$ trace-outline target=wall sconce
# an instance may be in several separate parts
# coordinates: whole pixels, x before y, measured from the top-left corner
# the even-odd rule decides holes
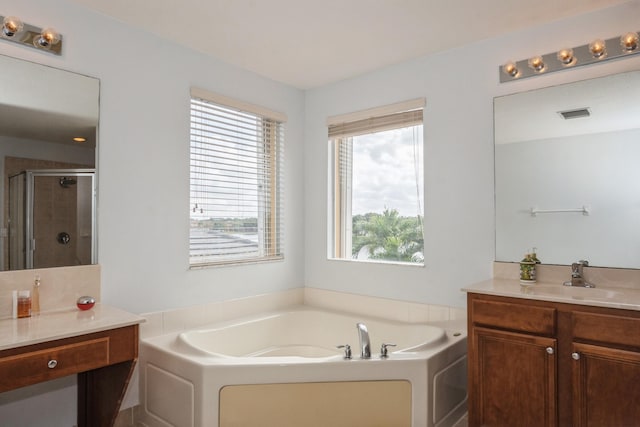
[[[630,32],[621,36],[605,40],[597,39],[588,44],[572,48],[561,49],[556,53],[551,53],[515,62],[511,61],[501,66],[499,70],[499,79],[501,83],[522,79],[578,66],[587,65],[614,59],[618,59],[640,53],[640,40],[638,32]],[[614,49],[615,45],[620,47]]]
[[[2,23],[2,28],[0,32],[0,39],[3,40],[13,42],[29,47],[34,48],[55,54],[60,56],[62,49],[62,36],[52,28],[47,28],[43,29],[32,25],[23,23],[19,18],[12,16],[4,17],[0,16]]]

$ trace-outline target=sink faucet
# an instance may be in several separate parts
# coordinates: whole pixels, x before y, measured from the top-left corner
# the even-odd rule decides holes
[[[589,283],[584,279],[583,274],[583,266],[589,266],[588,261],[584,260],[581,260],[577,262],[572,264],[571,280],[563,283],[566,286],[570,286],[590,288],[595,288],[595,285]]]
[[[371,352],[370,341],[368,331],[366,325],[363,323],[357,323],[356,325],[358,330],[359,340],[361,351],[361,359],[371,359]]]

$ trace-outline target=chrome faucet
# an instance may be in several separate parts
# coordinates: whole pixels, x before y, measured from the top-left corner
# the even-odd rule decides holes
[[[587,282],[583,276],[583,266],[589,266],[588,261],[584,260],[581,260],[572,264],[571,280],[563,283],[566,286],[570,286],[590,288],[595,288],[595,285]]]
[[[371,352],[370,341],[368,331],[366,325],[363,323],[356,323],[358,333],[361,352],[361,359],[371,359]]]

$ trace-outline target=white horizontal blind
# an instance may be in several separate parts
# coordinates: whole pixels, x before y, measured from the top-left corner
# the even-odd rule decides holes
[[[406,127],[421,125],[423,122],[423,109],[408,111],[390,114],[384,116],[374,117],[348,122],[340,123],[329,125],[329,138],[332,139],[350,137],[378,132]]]
[[[283,148],[283,123],[260,115],[217,104],[192,94],[191,103],[190,200],[190,266],[197,266],[277,259],[283,258],[283,181],[282,172]]]

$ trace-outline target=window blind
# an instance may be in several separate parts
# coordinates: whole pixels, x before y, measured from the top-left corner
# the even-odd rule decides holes
[[[283,178],[282,173],[284,125],[278,120],[224,105],[220,105],[191,93],[190,177],[190,266],[197,266],[277,259],[283,258]]]
[[[423,123],[423,109],[408,111],[389,114],[377,117],[371,117],[354,121],[332,124],[328,127],[329,139],[344,138],[406,127],[420,125]]]

